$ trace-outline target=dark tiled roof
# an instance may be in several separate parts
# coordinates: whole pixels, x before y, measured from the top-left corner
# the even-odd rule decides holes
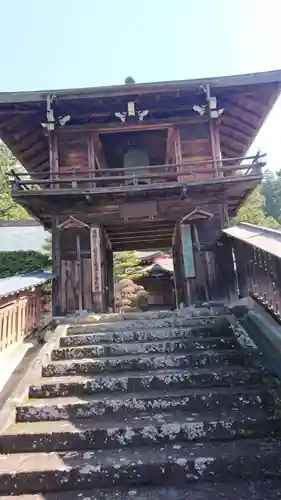
[[[0,279],[0,298],[6,297],[14,294],[18,292],[39,286],[46,282],[55,278],[56,277],[54,274],[47,272],[40,271],[14,276],[6,278]]]

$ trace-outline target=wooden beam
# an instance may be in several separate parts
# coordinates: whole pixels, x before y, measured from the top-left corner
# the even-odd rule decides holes
[[[222,107],[227,107],[231,106],[231,109],[229,109],[229,112],[232,116],[232,114],[244,123],[253,126],[256,130],[256,120],[259,120],[263,117],[253,112],[246,109],[242,106],[241,106],[236,102],[229,101],[228,99],[223,99],[221,103]]]
[[[181,165],[183,160],[182,157],[182,149],[181,144],[180,131],[179,126],[176,125],[174,128],[173,140],[174,146],[174,150],[175,162],[180,165],[178,168],[177,166],[177,171],[179,172],[181,171]],[[179,180],[182,180],[182,177],[178,177]]]
[[[171,238],[172,241],[172,235],[173,235],[172,231],[169,231],[169,233],[164,233],[145,235],[137,235],[138,242],[139,241],[152,241],[159,239],[163,239],[167,238],[167,239]],[[112,244],[118,242],[135,241],[136,239],[136,235],[127,236],[123,236],[122,232],[121,234],[112,234],[111,237]]]
[[[107,232],[110,238],[113,237],[114,239],[114,235],[120,231],[122,233],[122,237],[131,236],[133,235],[134,237],[150,235],[151,233],[154,234],[160,232],[166,232],[168,233],[173,232],[174,226],[168,227],[163,227],[155,226],[155,223],[154,226],[146,229],[138,230],[134,230],[128,231],[124,230],[124,225],[123,228],[118,227],[114,230],[108,231],[107,229]]]
[[[44,161],[48,162],[49,165],[48,149],[45,150],[36,156],[30,159],[31,160],[27,159],[25,160],[25,164],[31,169],[39,167],[42,163]],[[30,172],[31,174],[32,176],[32,172]]]
[[[56,178],[57,174],[59,171],[58,150],[58,137],[55,132],[50,132],[49,135],[49,156],[50,170],[50,174],[51,178]]]
[[[57,216],[52,218],[52,269],[53,273],[57,276],[57,279],[53,280],[52,285],[52,306],[53,316],[57,316],[60,312],[61,306],[61,297],[60,293],[61,289],[60,282],[61,277],[60,274],[61,265],[60,244],[60,231],[58,228],[59,220]]]
[[[267,105],[265,105],[259,101],[252,99],[253,98],[243,96],[243,94],[241,94],[233,99],[232,99],[230,95],[227,99],[227,102],[237,107],[237,105],[239,109],[244,110],[250,113],[254,116],[259,119],[264,115],[265,110],[267,107]],[[251,104],[252,104],[255,109],[251,108]]]
[[[206,87],[206,98],[208,106],[208,116],[209,134],[213,161],[217,176],[221,175],[223,175],[218,172],[218,161],[217,163],[218,154],[216,146],[215,129],[215,122],[211,115],[210,105],[211,97],[211,89],[209,83]]]
[[[249,135],[244,132],[240,130],[237,130],[237,128],[231,126],[226,122],[225,121],[221,127],[221,129],[220,133],[222,133],[222,130],[225,131],[225,130],[227,131],[235,134],[235,136],[240,138],[241,142],[244,146],[245,148],[245,143],[241,141],[244,141],[246,137],[246,140],[248,143],[249,139]],[[224,134],[225,132],[223,132]]]
[[[226,125],[228,125],[234,130],[241,133],[242,132],[249,137],[249,140],[255,132],[257,128],[253,126],[253,125],[242,122],[237,118],[231,116],[225,111],[223,115],[221,123],[221,127],[223,127]],[[243,128],[243,130],[242,131],[241,124]]]
[[[241,150],[241,147],[244,148],[248,145],[246,144],[241,142],[235,138],[230,136],[227,134],[221,131],[220,133],[220,137],[223,138],[224,138],[228,141],[231,141],[231,144],[237,144],[238,146],[238,148],[233,147],[233,151],[234,149],[238,154]]]
[[[44,143],[43,139],[40,140],[35,142],[32,146],[21,152],[21,154],[25,156],[26,158],[25,162],[26,161],[27,162],[30,156],[33,156],[34,152],[38,150],[41,151],[43,150],[43,154],[44,152],[47,157],[48,153],[48,148],[47,148],[45,143]]]
[[[0,116],[9,114],[10,115],[26,115],[35,114],[39,112],[40,110],[41,109],[37,107],[36,109],[29,108],[25,109],[20,109],[13,107],[9,107],[11,108],[5,108],[5,110],[0,110]]]
[[[3,119],[3,117],[1,117],[0,128],[6,128],[14,124],[15,123],[20,121],[20,117],[16,116],[12,116],[14,117],[10,117],[7,119]]]
[[[169,162],[175,163],[173,147],[173,143],[174,131],[172,127],[169,127],[168,130],[166,142],[166,146],[165,163],[166,164],[171,163]]]
[[[94,136],[95,152],[95,157],[98,167],[100,170],[109,168],[107,166],[102,143],[98,134],[95,134]]]
[[[93,134],[88,134],[88,163],[89,171],[93,173],[95,175],[96,166],[95,155],[95,145],[94,138]]]
[[[86,132],[106,133],[108,132],[113,133],[133,131],[148,130],[156,130],[165,129],[175,124],[184,124],[199,123],[202,121],[206,121],[204,117],[200,117],[194,113],[194,115],[188,119],[184,119],[178,116],[173,116],[168,119],[147,120],[136,124],[130,124],[130,125],[122,123],[97,124],[79,125],[74,126],[68,125],[59,129],[59,134],[71,133],[75,132],[82,133]]]
[[[172,246],[172,241],[170,240],[163,239],[161,240],[156,240],[152,242],[146,241],[148,242],[141,242],[119,243],[115,243],[113,246],[113,250],[114,252],[121,251],[125,251],[130,250],[128,251],[139,250],[158,250],[162,248],[171,248]]]
[[[20,141],[16,143],[16,147],[19,152],[22,152],[22,148],[23,146],[27,146],[23,151],[27,151],[28,148],[37,143],[33,140],[37,138],[37,142],[38,142],[38,138],[39,134],[38,135],[38,130],[32,130],[34,131],[29,131],[21,137]]]

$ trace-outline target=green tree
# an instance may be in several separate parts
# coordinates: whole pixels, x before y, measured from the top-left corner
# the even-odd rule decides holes
[[[266,170],[264,180],[261,187],[261,192],[264,197],[264,210],[266,216],[272,217],[280,223],[281,223],[281,171],[277,172],[276,177],[270,170]]]
[[[265,210],[265,198],[262,194],[260,188],[257,188],[247,199],[241,207],[238,212],[236,216],[232,220],[232,224],[238,224],[242,222],[246,222],[266,227],[274,227],[278,226],[278,222],[272,217],[266,215]]]
[[[30,217],[24,208],[19,205],[13,201],[11,194],[11,189],[8,178],[10,172],[13,169],[19,172],[21,168],[16,159],[2,141],[0,141],[0,219],[9,220],[29,219]]]
[[[142,277],[146,274],[142,272],[141,262],[137,255],[136,251],[128,251],[124,252],[114,252],[114,271],[115,281],[117,282],[125,278],[132,279]]]

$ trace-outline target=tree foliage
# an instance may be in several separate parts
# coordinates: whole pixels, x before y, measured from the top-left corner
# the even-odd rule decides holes
[[[264,180],[261,187],[261,192],[264,197],[264,211],[267,216],[273,217],[278,223],[281,223],[281,171],[277,172],[276,177],[269,169],[265,174]]]
[[[265,202],[265,198],[261,192],[261,188],[257,188],[247,199],[238,211],[237,216],[232,219],[232,224],[237,224],[242,222],[246,222],[266,227],[274,227],[278,226],[278,222],[275,218],[270,215],[266,215]]]
[[[133,251],[128,251],[124,252],[114,252],[114,269],[115,281],[117,282],[123,279],[127,278],[132,280],[138,278],[142,277],[146,274],[142,270],[141,262],[137,254],[137,252]]]
[[[38,271],[48,269],[50,266],[50,261],[49,256],[41,254],[40,252],[34,251],[16,251],[14,252],[0,252],[0,278],[3,278],[15,275],[22,274],[34,271]]]
[[[0,141],[0,220],[11,220],[28,219],[30,218],[28,214],[25,209],[13,201],[11,194],[11,188],[8,180],[9,174],[13,168],[16,172],[20,172],[21,168],[16,159],[2,141]]]

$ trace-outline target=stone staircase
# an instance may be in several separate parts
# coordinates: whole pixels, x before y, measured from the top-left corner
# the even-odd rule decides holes
[[[167,313],[167,317],[153,319],[148,315],[141,320],[93,325],[70,326],[61,338],[42,367],[41,377],[29,384],[27,397],[16,404],[15,422],[4,431],[0,438],[0,499],[15,498],[30,500],[213,500],[221,499],[260,500],[281,499],[281,444],[279,440],[281,421],[276,404],[277,382],[261,366],[258,350],[240,330],[229,323],[225,317],[217,315],[190,317]]]

